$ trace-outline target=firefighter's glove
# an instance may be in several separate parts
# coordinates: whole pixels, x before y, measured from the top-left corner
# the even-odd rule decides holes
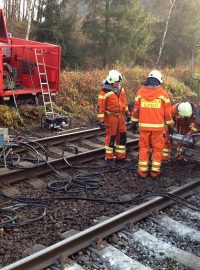
[[[126,122],[129,123],[131,119],[130,113],[129,115],[127,112],[126,117]]]
[[[132,123],[132,129],[134,135],[138,130],[137,124],[136,123]]]
[[[172,126],[168,126],[169,134],[172,135],[175,133],[177,133],[176,129]]]
[[[101,130],[105,130],[106,128],[106,126],[104,122],[99,122],[99,126]]]

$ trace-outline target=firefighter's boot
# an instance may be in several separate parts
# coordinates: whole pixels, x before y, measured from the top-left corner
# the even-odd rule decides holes
[[[146,172],[138,171],[138,176],[142,178],[146,178],[148,176],[148,172]]]
[[[156,172],[155,171],[151,171],[150,173],[152,178],[158,178],[156,177],[160,176],[161,172],[160,171]]]
[[[106,165],[107,166],[115,166],[115,160],[113,159],[108,159],[105,161]]]

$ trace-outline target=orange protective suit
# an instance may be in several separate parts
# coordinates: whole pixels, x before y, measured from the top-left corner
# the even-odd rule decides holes
[[[140,131],[139,146],[139,153],[138,174],[143,177],[147,176],[149,169],[149,163],[150,151],[152,147],[151,176],[158,176],[160,173],[163,146],[164,144],[164,128],[165,124],[169,125],[173,124],[171,113],[171,107],[169,97],[167,92],[161,86],[157,86],[153,87],[143,85],[139,90],[136,95],[135,99],[134,106],[131,116],[131,121],[134,123],[138,122],[139,127]]]
[[[106,126],[105,150],[105,156],[106,160],[111,160],[115,158],[119,160],[125,158],[126,154],[126,138],[127,140],[126,129],[125,116],[129,114],[127,102],[126,97],[125,90],[122,88],[117,91],[110,83],[104,82],[102,88],[99,93],[98,98],[98,111],[97,118],[99,122],[104,122]]]
[[[168,128],[168,126],[165,126],[164,133],[164,143],[162,155],[162,160],[164,161],[168,161],[170,159],[171,153],[171,149],[172,145],[171,144],[171,140]]]
[[[190,103],[192,107],[193,111],[191,117],[187,118],[181,118],[178,113],[178,107],[180,103],[178,103],[172,106],[172,117],[174,122],[174,126],[179,134],[184,135],[194,133],[199,131],[200,129],[200,125],[195,121],[196,115],[196,110],[197,106],[193,103]],[[165,131],[165,138],[163,151],[162,160],[166,160],[168,161],[171,157],[171,149],[172,145],[169,134],[168,128],[166,126]],[[178,155],[182,152],[182,148],[183,144],[179,143],[178,142],[176,146],[177,154]],[[183,156],[179,155],[178,159],[183,159]]]

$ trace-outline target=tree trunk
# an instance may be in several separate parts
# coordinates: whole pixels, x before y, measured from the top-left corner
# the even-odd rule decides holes
[[[109,0],[106,0],[106,5],[105,18],[104,39],[103,37],[104,41],[104,45],[103,43],[104,49],[103,63],[103,67],[105,67],[107,65],[108,49],[108,39],[109,23]]]
[[[28,40],[29,38],[31,25],[32,19],[32,14],[34,9],[34,5],[35,1],[33,0],[32,0],[30,4],[30,7],[28,15],[27,32],[26,30],[26,32],[25,39]]]
[[[177,0],[170,0],[170,7],[166,23],[165,29],[164,31],[162,40],[158,56],[156,63],[156,67],[159,64],[163,49],[165,41],[166,36],[168,29],[169,21],[171,17],[171,15],[174,5],[176,1]]]

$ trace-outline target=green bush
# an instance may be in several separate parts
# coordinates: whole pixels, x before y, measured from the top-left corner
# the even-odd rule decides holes
[[[167,76],[165,79],[164,84],[164,88],[169,92],[172,102],[177,102],[185,100],[194,101],[197,99],[197,96],[195,92],[189,87],[182,82],[170,76]]]
[[[199,81],[195,79],[191,76],[187,77],[184,81],[185,85],[186,85],[191,88],[194,92],[198,93],[200,86],[200,81]]]

